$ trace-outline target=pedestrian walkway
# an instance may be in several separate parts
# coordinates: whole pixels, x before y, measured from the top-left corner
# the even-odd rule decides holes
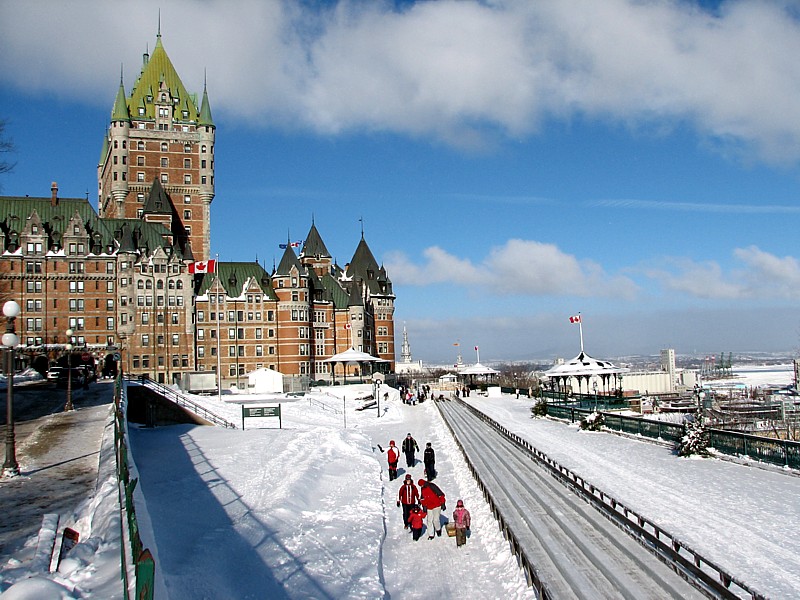
[[[98,470],[100,449],[104,428],[109,419],[114,390],[112,382],[98,382],[75,392],[73,399],[75,410],[45,415],[17,426],[17,457],[21,471],[20,477],[0,479],[0,505],[2,512],[0,523],[0,569],[12,558],[23,562],[32,558],[43,515],[47,513],[58,513],[64,518],[69,516],[80,503],[94,493]],[[27,401],[35,401],[37,397],[31,396]],[[49,393],[43,388],[42,394]]]

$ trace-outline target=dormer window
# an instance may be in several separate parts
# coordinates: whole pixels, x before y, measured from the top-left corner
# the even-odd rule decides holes
[[[138,110],[139,116],[144,116],[145,114],[145,108],[143,107],[139,107]]]
[[[80,229],[78,225],[74,225],[73,228],[73,235],[79,235],[80,233]]]

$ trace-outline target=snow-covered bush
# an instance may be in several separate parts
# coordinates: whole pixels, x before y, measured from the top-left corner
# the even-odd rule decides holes
[[[709,447],[709,436],[701,412],[697,411],[691,421],[687,420],[684,424],[683,434],[677,445],[676,450],[679,456],[685,457],[694,455],[703,456],[709,456],[708,445]]]
[[[531,417],[534,418],[544,417],[547,416],[548,405],[545,398],[540,398],[531,408]]]
[[[601,430],[604,424],[604,418],[603,414],[595,411],[590,414],[580,421],[580,428],[583,430],[593,431],[597,431]]]

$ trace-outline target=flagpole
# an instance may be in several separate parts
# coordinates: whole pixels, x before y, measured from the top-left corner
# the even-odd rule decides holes
[[[578,314],[579,318],[578,325],[579,323],[580,344],[581,353],[585,352],[584,351],[584,345],[582,329],[582,319],[580,311]]]
[[[216,343],[217,365],[217,377],[218,397],[218,401],[221,402],[221,368],[220,345],[220,328],[219,321],[220,323],[219,303],[216,301]],[[217,263],[215,263],[215,272],[217,283],[219,283],[219,272],[217,268]],[[218,252],[215,256],[218,263],[219,257]]]
[[[480,363],[480,359],[479,346],[475,346],[475,348],[477,356],[477,363]]]

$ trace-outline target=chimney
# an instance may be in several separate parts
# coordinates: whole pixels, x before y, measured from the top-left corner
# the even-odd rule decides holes
[[[52,182],[51,185],[51,206],[55,207],[56,206],[58,205],[58,196],[57,198],[58,191],[58,187],[57,182]]]

